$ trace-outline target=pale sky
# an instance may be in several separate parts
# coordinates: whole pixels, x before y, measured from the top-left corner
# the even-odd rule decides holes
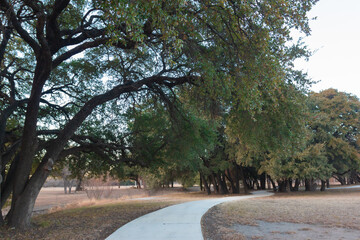
[[[296,68],[303,69],[314,80],[322,80],[312,87],[312,90],[317,92],[329,88],[334,88],[344,92],[351,93],[360,98],[360,4],[360,0],[320,0],[309,13],[309,17],[313,17],[317,16],[317,20],[311,21],[310,26],[312,30],[311,36],[305,39],[305,43],[313,50],[317,50],[308,62],[298,60],[295,64]]]

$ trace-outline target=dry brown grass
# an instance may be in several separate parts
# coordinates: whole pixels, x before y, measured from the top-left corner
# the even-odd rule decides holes
[[[360,189],[349,189],[345,190],[334,190],[323,192],[304,192],[277,194],[271,197],[252,199],[233,202],[220,205],[213,208],[202,219],[203,231],[208,239],[228,239],[222,236],[231,230],[230,228],[233,224],[256,225],[256,220],[260,220],[270,222],[289,222],[296,223],[319,224],[330,227],[337,227],[355,229],[360,230]],[[234,235],[236,240],[242,237]]]
[[[142,189],[116,189],[112,192],[117,194],[121,197],[108,199],[94,200],[89,200],[84,192],[64,195],[61,188],[43,189],[37,201],[37,214],[32,219],[33,227],[27,231],[18,231],[14,229],[4,228],[0,228],[0,239],[18,240],[23,239],[29,240],[34,239],[47,239],[51,240],[62,239],[70,240],[97,239],[104,239],[121,226],[141,216],[164,207],[183,202],[205,199],[209,197],[203,192],[190,192],[179,189],[144,190]],[[136,200],[140,197],[151,197],[151,200]],[[219,196],[210,196],[214,198]]]
[[[47,239],[51,240],[62,239],[104,239],[118,228],[128,222],[145,214],[176,203],[173,201],[163,202],[159,201],[155,202],[133,201],[128,201],[124,202],[104,205],[98,205],[74,208],[72,208],[36,216],[32,219],[33,227],[27,231],[18,231],[14,229],[0,228],[0,239],[7,239],[11,240],[22,239]]]

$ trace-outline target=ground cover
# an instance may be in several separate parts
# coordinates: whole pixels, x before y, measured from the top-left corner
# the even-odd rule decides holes
[[[32,220],[33,227],[27,231],[19,231],[15,229],[0,228],[0,238],[12,240],[19,239],[47,239],[51,240],[60,239],[104,239],[118,228],[130,221],[143,215],[175,203],[170,201],[156,201],[152,202],[146,201],[126,201],[122,202],[103,205],[97,205],[71,208],[35,216]]]
[[[289,239],[339,239],[342,237],[347,237],[344,239],[359,239],[360,233],[360,213],[358,210],[360,206],[360,189],[340,189],[338,190],[329,190],[325,192],[314,192],[280,193],[270,197],[245,200],[223,204],[216,206],[208,211],[204,216],[202,220],[203,233],[206,239]]]
[[[85,192],[79,192],[65,195],[62,188],[43,188],[38,197],[35,207],[34,217],[32,219],[32,228],[27,231],[19,231],[15,229],[4,228],[0,228],[0,239],[18,240],[45,239],[53,240],[60,239],[104,239],[121,226],[141,216],[164,207],[183,202],[203,199],[208,197],[205,193],[196,191],[189,191],[178,188],[171,189],[151,190],[127,188],[116,188],[112,190],[112,198],[97,200],[89,200]]]

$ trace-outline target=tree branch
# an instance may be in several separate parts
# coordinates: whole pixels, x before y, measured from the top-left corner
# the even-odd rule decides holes
[[[29,34],[21,25],[21,24],[18,20],[13,8],[9,3],[7,0],[0,0],[0,9],[4,10],[3,11],[8,13],[7,15],[9,20],[12,24],[15,29],[20,35],[24,40],[24,41],[28,43],[33,50],[34,50],[35,54],[38,54],[40,50],[40,46]]]

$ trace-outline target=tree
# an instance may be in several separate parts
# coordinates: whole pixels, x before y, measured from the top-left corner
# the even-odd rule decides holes
[[[334,167],[333,176],[339,180],[342,184],[346,184],[345,177],[353,178],[353,181],[358,181],[357,173],[359,170],[360,165],[359,150],[359,128],[360,118],[359,114],[360,104],[359,99],[353,95],[338,91],[334,89],[329,89],[316,93],[311,93],[309,97],[309,101],[312,113],[309,125],[314,134],[314,144],[323,144],[325,147],[325,151],[328,163]]]
[[[1,70],[0,163],[2,179],[1,188],[1,207],[12,192],[11,209],[6,218],[8,225],[21,228],[28,228],[35,200],[45,180],[58,160],[78,151],[88,151],[115,148],[110,141],[102,139],[103,145],[88,135],[84,126],[88,118],[99,119],[102,113],[96,114],[100,107],[112,109],[117,108],[125,112],[128,107],[149,95],[156,95],[165,103],[169,103],[169,96],[174,96],[180,85],[189,84],[200,86],[204,95],[230,98],[229,89],[237,90],[234,103],[242,105],[245,110],[252,112],[261,109],[263,92],[270,98],[283,81],[294,80],[286,77],[292,60],[296,57],[306,54],[300,46],[289,47],[285,44],[289,37],[289,28],[297,28],[309,34],[306,13],[317,0],[295,1],[183,1],[141,0],[137,1],[59,0],[28,1],[0,0],[0,62]],[[113,162],[126,161],[126,151],[121,151],[126,143],[119,141],[117,154],[111,154]],[[99,125],[91,127],[105,126],[94,120]],[[16,122],[16,126],[11,126],[12,121]],[[121,132],[121,125],[116,130]]]

